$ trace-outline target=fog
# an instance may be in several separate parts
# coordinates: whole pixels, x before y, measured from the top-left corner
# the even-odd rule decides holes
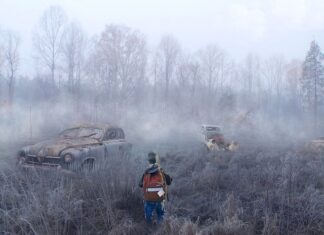
[[[321,38],[320,24],[324,20],[319,12],[324,5],[316,1],[298,1],[293,3],[289,1],[268,1],[257,3],[253,1],[229,3],[220,1],[216,3],[208,1],[196,2],[161,2],[153,3],[146,1],[113,3],[58,1],[41,2],[34,0],[25,5],[9,1],[2,1],[1,13],[0,94],[0,105],[2,131],[1,140],[14,138],[29,139],[52,135],[67,126],[90,122],[116,122],[128,129],[131,135],[136,131],[143,140],[156,139],[169,136],[182,130],[196,133],[202,123],[219,124],[228,130],[228,135],[237,135],[241,129],[257,132],[263,137],[276,137],[280,131],[289,138],[302,139],[321,135],[323,125],[317,121],[314,128],[314,112],[305,108],[302,87],[303,65],[311,40]],[[16,12],[21,18],[11,19],[8,12]],[[320,119],[323,109],[319,106],[315,120]]]
[[[323,234],[324,228],[322,217],[324,210],[323,153],[311,151],[306,146],[310,141],[324,135],[324,67],[321,47],[324,4],[320,1],[203,1],[98,1],[44,1],[32,0],[27,3],[6,0],[0,2],[0,184],[0,232],[16,234],[244,234]],[[21,147],[54,137],[63,130],[84,124],[111,124],[120,126],[125,132],[127,141],[132,144],[132,151],[129,157],[111,156],[99,171],[79,172],[72,177],[49,171],[22,171],[17,165],[17,154]],[[145,157],[150,150],[159,153],[162,167],[174,177],[174,183],[170,187],[170,200],[167,204],[168,213],[164,224],[158,227],[146,227],[142,211],[142,193],[136,182],[146,167]],[[202,124],[219,125],[227,143],[235,141],[240,145],[237,151],[207,151],[201,131]]]

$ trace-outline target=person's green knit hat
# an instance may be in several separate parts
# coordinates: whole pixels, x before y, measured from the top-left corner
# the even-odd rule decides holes
[[[157,163],[157,154],[154,152],[149,152],[148,154],[148,158],[147,159],[150,164],[154,164]]]

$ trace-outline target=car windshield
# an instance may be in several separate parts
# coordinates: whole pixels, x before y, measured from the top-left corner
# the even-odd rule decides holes
[[[80,128],[75,128],[66,130],[60,133],[59,137],[70,138],[76,138],[85,137],[89,137],[97,139],[101,139],[103,135],[103,130],[99,128],[82,127]]]
[[[220,132],[216,131],[210,131],[206,133],[207,138],[210,139],[216,137],[221,137],[222,135]]]
[[[80,130],[78,134],[78,137],[91,137],[97,139],[98,139],[102,138],[103,134],[103,130],[98,128],[80,128]]]
[[[79,128],[72,128],[74,129],[69,129],[65,130],[59,134],[60,137],[69,138],[73,138],[77,137],[79,130]]]
[[[215,131],[213,132],[218,132],[219,133],[220,132],[220,128],[215,126],[208,126],[204,129],[206,129],[206,131],[210,132]]]

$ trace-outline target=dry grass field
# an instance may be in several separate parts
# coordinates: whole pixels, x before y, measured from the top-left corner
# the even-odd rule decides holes
[[[260,144],[253,146],[242,146],[237,153],[220,152],[215,154],[202,152],[198,149],[178,146],[176,150],[169,150],[161,155],[161,166],[175,179],[170,187],[170,196],[167,205],[167,216],[164,224],[160,226],[146,227],[143,215],[143,204],[138,181],[146,166],[145,151],[150,146],[145,146],[128,158],[111,157],[108,164],[93,172],[85,172],[73,177],[50,171],[24,171],[17,168],[12,160],[8,162],[4,156],[0,177],[0,230],[2,234],[219,234],[223,235],[236,234],[324,234],[324,156],[304,152],[300,149],[281,146],[275,148]]]

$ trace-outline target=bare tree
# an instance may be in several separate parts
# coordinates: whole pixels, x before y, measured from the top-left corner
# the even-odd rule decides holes
[[[176,77],[177,83],[182,91],[184,91],[188,89],[189,85],[190,70],[189,69],[190,59],[190,55],[181,55],[179,59],[179,60],[176,72]]]
[[[37,27],[34,32],[33,39],[34,46],[39,57],[44,64],[50,71],[51,77],[51,81],[54,86],[55,83],[57,64],[58,58],[61,51],[63,34],[64,34],[64,28],[66,21],[66,17],[65,13],[61,7],[57,6],[52,6],[46,10],[41,18]]]
[[[64,61],[63,68],[67,75],[68,82],[67,86],[68,90],[72,95],[75,102],[75,107],[77,112],[79,112],[80,100],[81,79],[84,65],[86,45],[85,35],[82,28],[80,24],[76,22],[73,22],[66,26],[65,31],[63,38],[62,45],[62,54]]]
[[[120,104],[134,100],[140,94],[137,92],[143,85],[145,74],[147,58],[146,40],[142,34],[137,31],[122,25],[108,25],[103,32],[97,45],[97,55],[100,60],[100,66],[103,71],[103,79],[106,84],[107,92],[114,100],[118,96]]]
[[[76,22],[72,22],[66,27],[62,45],[62,52],[65,63],[64,67],[67,74],[68,80],[68,90],[73,93],[78,93],[78,92],[80,86],[80,82],[83,62],[84,60],[85,44],[86,42],[84,33],[80,24]]]
[[[162,68],[161,62],[158,50],[155,50],[149,58],[149,69],[150,67],[149,74],[150,72],[149,77],[153,78],[152,79],[153,86],[152,99],[152,103],[151,103],[153,107],[156,107],[159,96],[160,98],[161,93],[159,89],[158,89],[161,84],[161,80]]]
[[[189,66],[190,76],[191,93],[191,97],[194,98],[196,94],[197,87],[200,82],[201,76],[201,66],[198,61],[194,58],[191,58],[191,59],[188,66]]]
[[[299,82],[301,78],[302,74],[302,62],[298,60],[292,60],[291,62],[287,64],[286,79],[286,84],[288,93],[287,94],[291,100],[293,100],[297,101],[299,96],[300,96],[300,91]]]
[[[85,56],[85,62],[84,66],[85,74],[86,79],[93,84],[95,88],[99,90],[100,87],[103,87],[104,83],[103,82],[103,78],[104,76],[102,70],[103,59],[99,49],[98,51],[98,46],[99,40],[97,36],[94,36],[87,41],[87,52]]]
[[[10,105],[12,105],[14,96],[15,84],[20,57],[19,59],[19,53],[18,49],[19,49],[20,40],[17,34],[16,34],[11,31],[6,31],[3,36],[4,48],[4,65],[6,73],[6,76],[8,84],[8,101]]]
[[[250,94],[254,91],[255,87],[259,87],[254,83],[258,83],[259,82],[260,70],[260,62],[258,57],[252,54],[249,54],[246,58],[243,67],[242,75],[243,75],[244,86],[244,90]]]
[[[170,84],[174,74],[178,57],[181,52],[180,44],[178,42],[173,36],[168,35],[163,37],[162,36],[158,49],[158,55],[159,59],[161,62],[161,76],[162,80],[164,80],[164,95],[166,103],[167,104],[168,104],[169,94]]]
[[[264,62],[263,69],[263,73],[266,83],[267,90],[269,97],[269,103],[270,105],[274,105],[274,110],[278,118],[279,116],[280,108],[282,103],[281,99],[284,86],[284,82],[286,73],[285,62],[284,58],[281,56],[274,56],[269,58]],[[273,102],[273,97],[275,97],[275,99]]]
[[[213,91],[216,93],[219,88],[220,88],[224,81],[224,75],[225,57],[225,53],[219,48],[215,45],[209,45],[203,49],[199,52],[204,80],[207,87],[207,99],[210,99]]]
[[[210,44],[204,48],[199,51],[199,55],[201,67],[202,80],[204,84],[205,90],[203,93],[205,107],[207,119],[211,119],[213,110],[216,108],[215,104],[217,99],[221,96],[221,92],[225,83],[228,66],[226,58],[224,51],[214,44]]]
[[[177,80],[179,88],[178,91],[178,95],[181,96],[180,99],[182,106],[187,107],[182,104],[188,104],[186,105],[191,108],[189,110],[193,115],[195,106],[200,97],[196,97],[197,93],[198,86],[200,82],[201,76],[201,68],[196,54],[192,55],[181,55],[179,61],[177,68]]]

